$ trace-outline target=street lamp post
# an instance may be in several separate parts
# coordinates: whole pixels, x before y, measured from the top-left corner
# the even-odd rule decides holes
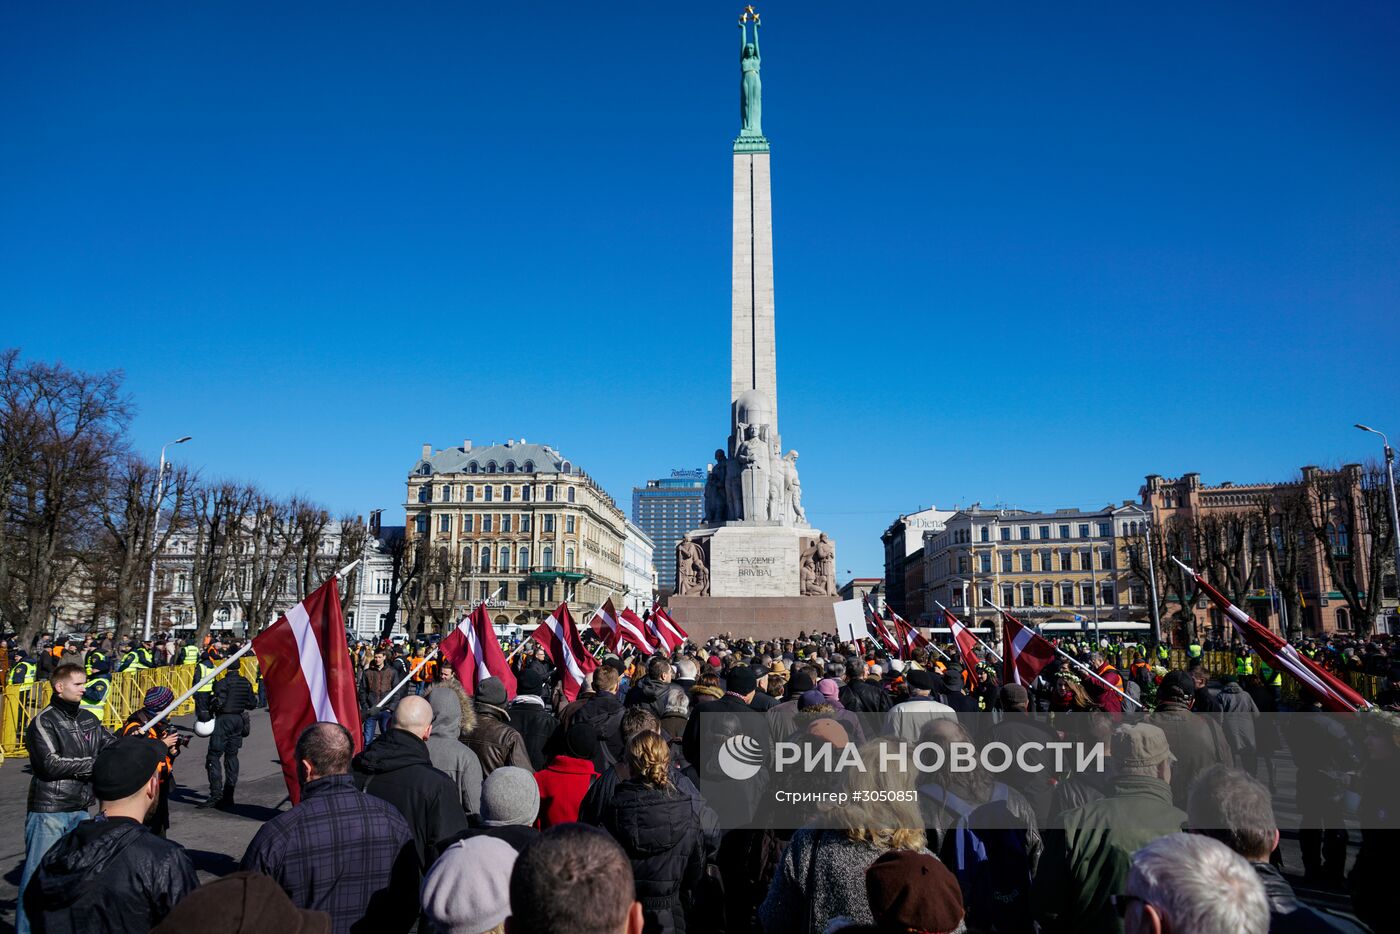
[[[1157,585],[1155,571],[1155,554],[1152,544],[1152,528],[1150,519],[1144,523],[1145,535],[1145,544],[1147,552],[1146,561],[1149,573],[1150,599],[1151,616],[1154,640],[1157,645],[1161,645],[1162,637],[1160,614],[1157,593]]]
[[[153,507],[153,525],[151,537],[152,555],[149,573],[144,625],[143,642],[152,638],[152,621],[158,550],[157,546],[158,540],[160,512],[164,494],[163,486],[166,461],[165,456],[166,449],[170,446],[181,444],[191,440],[191,436],[185,436],[161,446],[156,492]]]
[[[1394,569],[1397,579],[1397,586],[1400,587],[1400,513],[1397,509],[1397,501],[1393,466],[1394,462],[1394,452],[1385,433],[1365,425],[1357,423],[1354,427],[1363,431],[1380,435],[1383,439],[1390,518],[1392,525],[1392,541],[1395,565]],[[1378,582],[1372,581],[1371,586],[1379,586]]]

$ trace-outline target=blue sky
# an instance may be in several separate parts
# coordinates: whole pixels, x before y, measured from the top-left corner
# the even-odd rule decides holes
[[[140,410],[133,437],[151,456],[169,437],[195,435],[179,454],[208,475],[249,479],[347,511],[399,506],[418,448],[521,437],[552,444],[591,472],[628,508],[632,485],[705,460],[728,432],[729,143],[737,131],[737,3],[609,4],[553,3],[8,3],[0,15],[0,343],[83,368],[123,368]],[[926,505],[1090,506],[1135,497],[1144,474],[1199,470],[1207,483],[1282,478],[1301,465],[1365,458],[1377,447],[1350,424],[1369,420],[1400,435],[1394,364],[1400,314],[1400,6],[1390,2],[1137,5],[943,2],[869,5],[788,0],[764,5],[764,129],[772,140],[780,392],[784,442],[800,450],[808,516],[837,540],[840,575],[880,573],[879,533],[898,513]]]

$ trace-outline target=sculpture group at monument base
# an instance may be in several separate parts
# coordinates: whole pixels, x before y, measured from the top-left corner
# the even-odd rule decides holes
[[[824,533],[809,527],[782,526],[775,523],[739,521],[697,530],[687,534],[677,547],[677,571],[676,594],[688,597],[832,597],[836,596],[834,544]]]
[[[667,602],[668,611],[678,620],[683,620],[691,641],[701,644],[713,637],[731,637],[764,640],[796,637],[799,633],[830,632],[835,628],[834,604],[840,599],[834,596],[796,597],[690,597],[675,595]]]

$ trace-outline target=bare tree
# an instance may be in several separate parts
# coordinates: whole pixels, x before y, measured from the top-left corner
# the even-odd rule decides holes
[[[294,498],[289,504],[287,509],[289,549],[293,564],[298,600],[305,599],[332,571],[327,570],[329,556],[326,552],[326,535],[330,520],[329,513],[325,509],[300,498]]]
[[[1252,512],[1218,512],[1205,515],[1196,523],[1200,565],[1213,585],[1239,607],[1245,604],[1253,577],[1253,571],[1247,551],[1255,518]]]
[[[1273,585],[1278,591],[1281,606],[1291,629],[1301,629],[1301,608],[1299,576],[1305,565],[1311,533],[1310,510],[1306,486],[1301,481],[1277,488],[1256,497],[1254,507],[1256,521],[1262,528],[1262,546],[1271,567]]]
[[[396,528],[386,533],[381,539],[381,547],[391,560],[391,576],[388,609],[381,632],[381,639],[388,639],[391,635],[400,611],[412,604],[418,591],[425,561],[425,552],[407,539],[404,528]]]
[[[1351,464],[1332,471],[1310,470],[1306,476],[1313,507],[1310,511],[1312,532],[1324,559],[1333,587],[1343,595],[1357,628],[1369,630],[1375,626],[1382,611],[1382,582],[1392,551],[1395,531],[1390,524],[1384,467],[1372,462],[1364,466]]]
[[[14,624],[21,643],[30,643],[45,627],[56,598],[81,566],[84,548],[91,545],[101,491],[113,462],[125,453],[124,431],[131,415],[130,403],[122,392],[120,371],[90,374],[47,363],[23,363],[15,350],[0,355],[0,493],[5,511],[0,517],[0,613]]]
[[[164,549],[172,536],[183,529],[187,520],[193,477],[187,469],[168,465],[163,501],[157,504],[158,468],[143,459],[130,455],[119,463],[109,478],[100,507],[105,536],[91,575],[94,580],[103,580],[111,590],[110,608],[118,640],[127,628],[139,625],[144,617],[144,604],[153,558]],[[157,532],[158,516],[164,516],[165,520]]]
[[[259,491],[249,490],[249,506],[232,547],[230,574],[235,594],[248,635],[255,635],[271,621],[284,592],[293,567],[289,535],[289,509],[287,505]]]
[[[249,487],[226,482],[217,484],[197,486],[191,499],[194,536],[190,585],[194,608],[196,629],[191,641],[198,646],[211,629],[218,606],[226,601],[235,584],[231,570],[234,553],[233,545],[241,535],[247,520],[257,501],[257,492]]]
[[[363,557],[369,540],[369,529],[360,516],[344,515],[337,522],[336,550],[332,564],[332,573]],[[354,610],[358,594],[359,584],[364,568],[362,564],[356,564],[338,585],[343,612],[348,613]]]
[[[1196,619],[1193,608],[1198,596],[1198,588],[1194,580],[1183,572],[1169,557],[1175,556],[1189,564],[1201,551],[1197,524],[1187,517],[1175,516],[1168,519],[1162,528],[1154,529],[1149,550],[1146,530],[1131,538],[1128,554],[1130,572],[1148,588],[1152,587],[1153,571],[1157,582],[1159,606],[1163,609],[1163,636],[1172,637],[1179,626],[1185,642],[1196,641]],[[1176,609],[1166,613],[1170,605],[1175,605]]]

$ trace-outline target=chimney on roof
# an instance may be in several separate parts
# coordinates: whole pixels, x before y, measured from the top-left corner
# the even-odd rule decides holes
[[[425,442],[422,446],[422,452],[421,457],[425,460],[429,458],[432,454],[432,449],[431,444]]]
[[[471,439],[464,439],[463,444],[463,451],[469,453],[472,448],[472,443]]]
[[[520,440],[520,444],[524,445],[528,442],[526,440],[523,436]]]

